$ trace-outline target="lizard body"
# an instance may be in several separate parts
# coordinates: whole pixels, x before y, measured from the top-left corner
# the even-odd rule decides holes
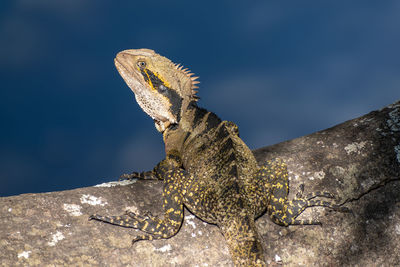
[[[197,81],[189,71],[148,49],[124,50],[116,55],[115,64],[119,72],[134,94],[141,108],[154,120],[157,130],[163,134],[166,156],[152,171],[124,175],[123,178],[156,179],[164,180],[163,197],[164,217],[142,216],[129,212],[120,216],[107,216],[93,215],[89,218],[113,224],[142,230],[145,234],[137,237],[132,241],[168,238],[177,233],[182,223],[184,206],[204,221],[218,225],[226,240],[235,266],[266,266],[260,238],[255,225],[256,218],[267,212],[274,222],[283,226],[305,224],[319,224],[311,220],[299,220],[295,218],[306,208],[313,206],[326,206],[340,211],[340,207],[329,201],[323,201],[315,197],[334,197],[330,194],[317,192],[304,198],[288,199],[288,174],[286,164],[280,159],[267,162],[264,166],[259,167],[252,152],[240,138],[238,128],[233,122],[223,121],[216,115],[198,106],[196,93]]]

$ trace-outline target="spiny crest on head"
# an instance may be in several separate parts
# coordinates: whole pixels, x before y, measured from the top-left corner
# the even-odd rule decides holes
[[[194,73],[189,70],[188,68],[184,68],[182,64],[176,64],[174,63],[175,68],[179,71],[180,71],[184,74],[189,78],[190,78],[191,84],[191,97],[192,97],[194,101],[198,101],[200,98],[196,95],[198,91],[196,89],[198,88],[197,84],[201,83],[196,79],[200,78],[198,76],[194,76]]]

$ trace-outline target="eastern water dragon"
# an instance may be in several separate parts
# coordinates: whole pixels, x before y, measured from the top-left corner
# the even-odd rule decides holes
[[[197,105],[197,79],[190,71],[149,49],[133,49],[119,52],[114,60],[117,70],[133,92],[140,107],[154,120],[156,128],[163,135],[166,157],[151,171],[122,175],[127,179],[159,179],[164,181],[163,192],[163,203],[164,217],[144,216],[129,212],[119,216],[107,216],[93,215],[89,218],[117,225],[139,229],[145,234],[135,237],[133,241],[171,238],[177,233],[183,221],[184,207],[203,220],[218,226],[226,240],[235,266],[266,266],[261,240],[254,220],[266,212],[274,222],[282,226],[312,224],[320,224],[316,221],[295,219],[309,206],[323,206],[338,210],[346,210],[331,201],[322,200],[318,197],[333,198],[331,194],[324,192],[316,192],[305,197],[288,200],[288,173],[286,164],[280,159],[271,160],[259,167],[252,152],[239,136],[238,127],[233,122],[223,121],[216,115]]]

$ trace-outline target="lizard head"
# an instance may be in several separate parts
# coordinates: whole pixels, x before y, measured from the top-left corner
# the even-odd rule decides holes
[[[191,72],[179,65],[175,64],[168,59],[160,55],[149,49],[132,49],[119,52],[114,60],[117,70],[135,95],[136,100],[140,106],[155,122],[156,128],[162,133],[169,125],[179,123],[182,110],[192,101],[197,101],[196,90],[198,82]]]

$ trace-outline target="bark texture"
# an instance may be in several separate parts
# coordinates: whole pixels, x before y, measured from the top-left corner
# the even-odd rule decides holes
[[[323,131],[253,151],[260,164],[269,159],[280,157],[287,162],[290,175],[290,198],[296,194],[300,185],[304,185],[304,194],[317,190],[330,192],[339,197],[338,202],[351,209],[352,213],[338,213],[320,207],[307,209],[301,216],[306,218],[312,217],[321,221],[323,226],[291,226],[286,228],[273,224],[266,215],[257,220],[257,226],[264,242],[264,249],[268,262],[273,266],[399,266],[400,259],[400,101],[381,109]],[[202,222],[186,210],[183,226],[177,235],[167,240],[145,241],[130,245],[136,230],[123,228],[88,220],[88,216],[95,213],[118,215],[129,209],[142,214],[149,210],[152,214],[161,214],[161,195],[162,183],[155,181],[136,181],[129,183],[114,183],[66,191],[23,195],[0,198],[0,266],[60,266],[64,265],[83,266],[232,266],[228,250],[221,234],[216,226]]]

